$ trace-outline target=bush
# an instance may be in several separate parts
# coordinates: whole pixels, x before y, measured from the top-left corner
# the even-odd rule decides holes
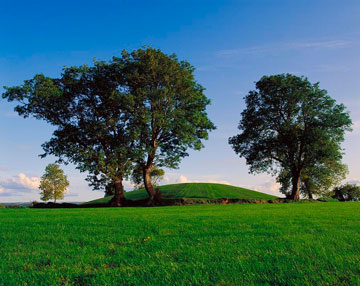
[[[0,203],[0,208],[5,208],[5,206],[4,205]]]
[[[40,203],[36,201],[32,201],[29,205],[29,206],[27,207],[32,208],[36,205]]]
[[[327,196],[326,196],[316,199],[321,202],[338,202],[338,200],[334,198]]]
[[[15,209],[20,208],[25,208],[25,206],[16,204],[9,204],[11,205],[7,205],[6,208],[17,208]]]

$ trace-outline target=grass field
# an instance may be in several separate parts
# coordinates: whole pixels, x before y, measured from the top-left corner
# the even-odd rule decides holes
[[[294,203],[288,204],[197,205],[193,206],[142,208],[54,209],[0,209],[0,285],[360,285],[360,203]]]
[[[168,199],[179,199],[183,198],[192,199],[216,199],[221,198],[238,199],[261,200],[269,200],[277,198],[274,196],[234,186],[221,184],[207,183],[183,183],[181,184],[171,184],[158,187],[162,193],[163,198]],[[129,200],[137,200],[146,199],[148,196],[144,188],[139,190],[124,193]],[[88,202],[86,203],[107,203],[112,197],[105,197],[107,198],[102,198]]]

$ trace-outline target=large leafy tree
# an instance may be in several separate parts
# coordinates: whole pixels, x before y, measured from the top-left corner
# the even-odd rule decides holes
[[[327,91],[319,88],[319,83],[311,84],[306,78],[287,74],[264,76],[256,84],[256,90],[250,91],[246,98],[246,109],[241,113],[242,117],[238,127],[241,133],[228,139],[236,153],[245,158],[247,163],[250,167],[250,172],[268,172],[272,174],[278,174],[281,183],[281,177],[287,172],[290,177],[291,190],[288,197],[294,200],[300,200],[300,189],[301,177],[304,171],[309,170],[319,163],[324,162],[329,158],[333,158],[334,154],[341,155],[341,143],[344,139],[345,130],[350,130],[351,120],[343,104],[336,104],[336,101],[327,95]]]
[[[193,73],[194,69],[187,61],[179,61],[175,55],[167,55],[153,48],[142,48],[129,53],[124,51],[120,57],[114,57],[109,63],[96,61],[93,67],[84,66],[64,68],[60,78],[50,78],[40,74],[20,86],[7,88],[2,98],[21,103],[14,109],[24,117],[32,116],[45,120],[56,127],[51,139],[43,144],[45,152],[42,156],[51,155],[59,156],[59,162],[72,162],[82,171],[89,173],[87,180],[96,188],[105,187],[116,189],[112,203],[120,206],[125,198],[122,183],[131,173],[135,166],[141,166],[145,186],[151,202],[156,194],[151,182],[151,171],[154,166],[176,168],[183,157],[188,155],[186,151],[189,147],[199,151],[203,146],[201,140],[208,138],[208,132],[215,128],[206,113],[206,107],[210,102],[204,94],[204,88],[195,81]]]
[[[96,188],[110,184],[114,184],[115,194],[112,204],[118,206],[125,200],[122,181],[129,175],[134,161],[138,156],[139,149],[136,142],[137,137],[132,127],[134,104],[134,97],[126,91],[126,88],[121,80],[121,67],[96,60],[93,67],[85,66],[64,68],[62,75],[58,78],[49,78],[41,74],[35,75],[33,79],[27,80],[21,86],[6,88],[3,98],[21,103],[15,109],[19,114],[25,117],[32,116],[38,119],[43,119],[56,127],[51,139],[42,145],[45,152],[42,156],[53,155],[59,157],[59,162],[73,162],[80,171],[88,172],[88,181]]]
[[[44,175],[41,178],[40,184],[39,188],[41,192],[41,200],[46,201],[51,200],[49,199],[54,199],[54,203],[56,203],[56,200],[63,199],[68,186],[69,186],[69,182],[66,176],[63,171],[58,164],[50,164],[46,166]]]
[[[149,199],[153,200],[156,195],[156,191],[151,182],[151,171],[155,166],[160,167],[176,168],[183,157],[188,155],[187,151],[188,147],[199,151],[203,146],[201,139],[208,139],[208,132],[216,128],[209,119],[206,112],[206,108],[210,101],[204,94],[204,88],[194,79],[194,68],[186,61],[179,61],[175,54],[167,55],[158,50],[150,47],[136,50],[131,53],[123,52],[121,57],[112,59],[116,66],[123,66],[125,81],[129,91],[135,99],[137,119],[133,128],[139,131],[139,141],[142,157],[139,157],[137,164],[141,168],[145,188],[149,195]]]

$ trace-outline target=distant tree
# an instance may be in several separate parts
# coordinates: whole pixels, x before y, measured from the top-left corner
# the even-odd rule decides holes
[[[59,157],[58,162],[73,162],[80,171],[89,173],[87,179],[95,189],[103,188],[109,184],[113,185],[115,189],[115,195],[111,203],[115,206],[120,206],[125,199],[122,181],[130,174],[134,160],[140,156],[141,149],[137,144],[136,129],[132,123],[135,104],[133,95],[129,93],[124,80],[122,64],[95,61],[93,68],[85,65],[78,67],[64,67],[62,75],[58,78],[49,78],[41,74],[35,75],[33,79],[24,81],[23,85],[9,88],[5,87],[6,91],[2,96],[10,101],[16,101],[20,103],[15,109],[21,116],[26,117],[32,116],[38,119],[42,119],[57,127],[51,139],[42,145],[45,152],[42,156],[53,155]]]
[[[114,58],[114,62],[124,66],[124,76],[130,93],[135,97],[137,118],[134,128],[138,129],[140,133],[139,141],[143,156],[138,158],[137,163],[141,168],[144,185],[151,201],[156,197],[156,191],[153,186],[150,173],[154,166],[176,168],[183,157],[188,155],[187,148],[199,150],[203,147],[201,139],[208,139],[208,132],[216,128],[208,118],[206,108],[210,101],[203,93],[204,89],[194,78],[194,68],[186,61],[179,61],[175,54],[167,55],[158,50],[150,47],[136,50],[131,53],[123,52],[121,58]]]
[[[355,184],[350,184],[348,183],[341,186],[334,188],[333,192],[334,192],[333,198],[337,199],[340,201],[360,201],[360,186],[358,186]]]
[[[56,164],[50,164],[45,168],[45,172],[41,179],[39,188],[41,191],[41,200],[46,201],[53,199],[56,204],[56,200],[60,200],[64,198],[64,194],[69,186],[69,182],[66,176],[60,166]]]
[[[351,130],[351,120],[343,104],[336,104],[336,101],[327,95],[327,91],[320,89],[318,83],[312,85],[305,77],[299,77],[289,74],[264,76],[256,84],[256,90],[250,91],[246,98],[246,108],[242,113],[242,118],[238,127],[242,133],[228,139],[236,153],[245,158],[251,173],[268,172],[274,175],[278,174],[278,181],[283,183],[282,179],[285,174],[290,177],[291,190],[288,197],[293,200],[300,200],[300,193],[301,177],[304,172],[311,169],[319,163],[324,162],[334,154],[341,155],[341,148],[340,144],[344,139],[345,130]]]
[[[135,185],[136,189],[144,188],[143,171],[142,167],[139,164],[138,166],[134,168],[131,178],[131,180]],[[151,184],[155,187],[157,186],[159,182],[164,178],[165,172],[164,170],[157,167],[158,166],[153,166],[150,171]]]

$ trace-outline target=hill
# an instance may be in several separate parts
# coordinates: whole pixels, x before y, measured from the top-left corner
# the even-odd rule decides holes
[[[160,186],[159,188],[162,193],[163,198],[168,199],[179,199],[183,198],[192,199],[216,199],[220,198],[237,199],[262,200],[270,200],[278,197],[251,190],[234,186],[222,184],[206,183],[183,183],[181,184],[172,184]],[[132,200],[137,200],[146,199],[148,196],[144,188],[137,190],[125,193],[126,198]],[[87,202],[84,204],[96,204],[109,202],[112,197],[111,196]]]

